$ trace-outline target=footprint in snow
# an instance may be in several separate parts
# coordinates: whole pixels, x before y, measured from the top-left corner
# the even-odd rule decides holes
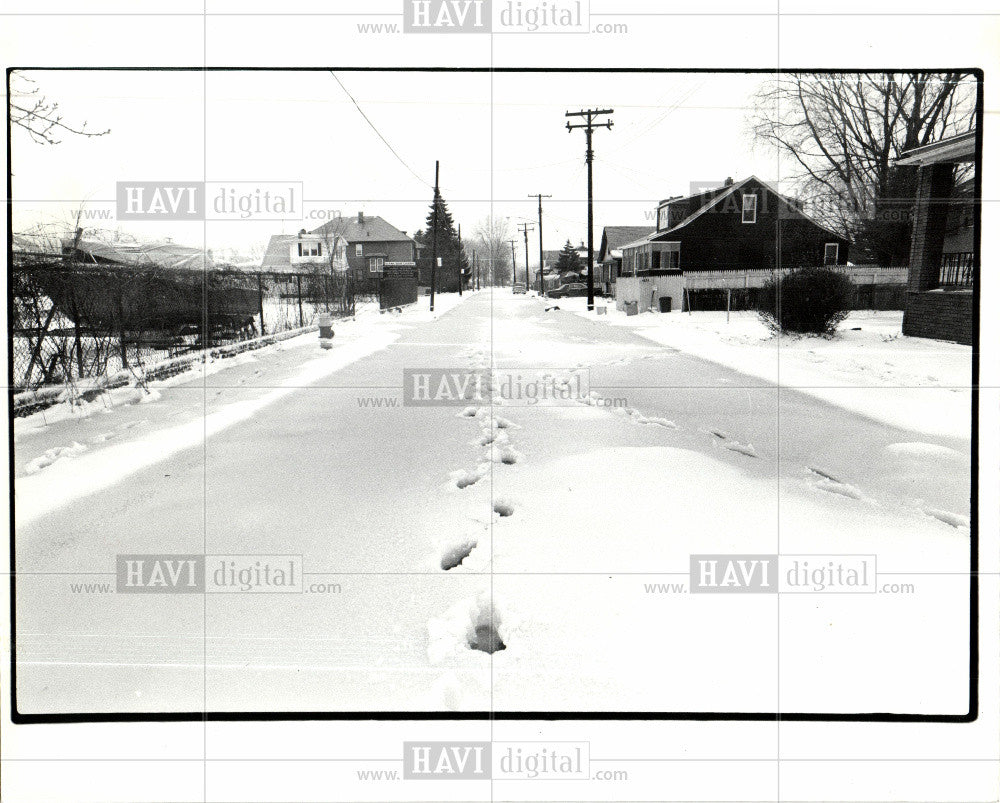
[[[842,481],[824,470],[814,467],[809,467],[809,471],[821,478],[813,485],[819,490],[857,500],[863,499],[863,495],[857,487]]]
[[[956,529],[970,529],[970,521],[969,517],[934,508],[923,508],[923,512],[927,515],[935,519]]]
[[[725,442],[723,445],[728,450],[742,454],[746,456],[755,458],[760,457],[751,443],[743,444],[735,440]]]
[[[441,569],[445,571],[449,571],[461,565],[464,561],[478,545],[478,542],[474,540],[463,540],[463,541],[445,550],[441,557],[440,562]]]
[[[71,458],[87,450],[87,447],[75,441],[71,446],[57,447],[48,450],[38,457],[28,463],[25,468],[25,474],[35,474],[64,458]]]
[[[513,515],[514,509],[514,505],[510,500],[504,499],[495,499],[493,506],[493,510],[501,517],[508,517]]]

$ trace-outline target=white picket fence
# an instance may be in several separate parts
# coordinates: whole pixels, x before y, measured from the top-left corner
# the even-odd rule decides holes
[[[685,271],[684,276],[686,289],[691,290],[714,289],[745,289],[762,287],[779,273],[786,274],[792,269],[741,269],[726,270]],[[846,274],[855,285],[903,285],[907,284],[908,267],[888,267],[873,265],[858,265],[856,266],[834,266],[834,270]]]

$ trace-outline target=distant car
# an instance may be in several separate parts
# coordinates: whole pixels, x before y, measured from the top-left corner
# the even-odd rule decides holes
[[[513,294],[526,294],[526,286],[522,283],[515,283],[513,286]]]
[[[587,285],[584,283],[568,283],[559,286],[547,292],[546,295],[550,298],[558,298],[580,296],[587,296]],[[594,292],[595,296],[602,295],[600,288],[595,287]]]

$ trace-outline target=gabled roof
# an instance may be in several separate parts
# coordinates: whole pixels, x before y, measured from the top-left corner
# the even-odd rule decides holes
[[[299,240],[311,242],[316,242],[319,238],[310,234],[301,237],[297,234],[290,235],[272,235],[260,266],[261,270],[278,273],[283,272],[302,272],[302,266],[293,266],[291,262],[291,252],[289,246]]]
[[[792,216],[809,222],[839,239],[844,239],[842,235],[807,216],[784,196],[770,183],[751,175],[745,179],[723,188],[711,195],[709,200],[673,227],[653,233],[647,237],[625,244],[623,247],[635,247],[650,242],[662,241],[687,226],[723,201],[741,190],[751,181],[758,183],[770,191],[784,206],[786,212]],[[689,199],[675,199],[676,201],[689,200]]]
[[[626,244],[651,234],[656,231],[654,226],[605,226],[603,231],[601,247],[598,256],[598,261],[602,261],[607,258],[608,252],[619,251]]]
[[[696,198],[703,197],[706,203],[722,193],[730,189],[734,185],[732,183],[725,184],[713,189],[705,189],[687,196],[677,196],[665,199],[661,201],[658,207],[668,204],[680,203],[692,200]]]
[[[362,242],[394,242],[398,241],[413,242],[411,238],[379,216],[369,216],[365,215],[362,223],[357,216],[336,218],[313,230],[312,233],[325,235],[335,233],[341,235],[351,244]]]

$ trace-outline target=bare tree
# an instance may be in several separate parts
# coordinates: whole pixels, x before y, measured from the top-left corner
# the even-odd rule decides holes
[[[867,238],[879,204],[894,199],[908,201],[913,192],[913,172],[893,166],[902,151],[969,130],[974,124],[976,85],[974,77],[960,72],[933,73],[913,72],[896,74],[878,73],[839,74],[789,73],[766,83],[756,96],[750,122],[756,138],[775,147],[797,167],[788,178],[815,215],[852,238]]]
[[[86,120],[81,125],[67,122],[59,112],[59,104],[43,95],[33,79],[22,73],[15,72],[10,74],[10,89],[9,98],[10,120],[12,124],[26,130],[34,141],[40,144],[59,144],[61,136],[67,133],[90,137],[98,137],[110,133],[110,129],[102,131],[88,131]]]
[[[502,286],[510,283],[511,277],[510,247],[509,242],[512,238],[510,223],[506,217],[487,216],[478,223],[474,231],[473,250],[477,253],[479,262],[485,271],[485,285]]]

